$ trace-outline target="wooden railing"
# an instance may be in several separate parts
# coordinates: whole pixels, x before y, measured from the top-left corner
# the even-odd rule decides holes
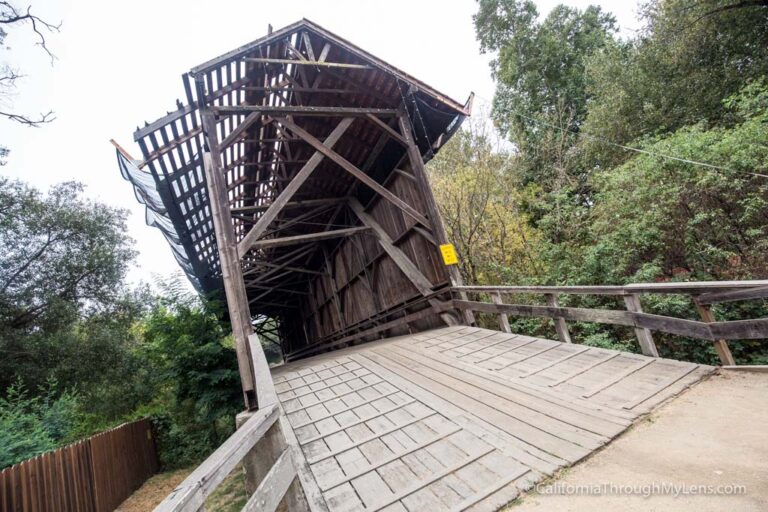
[[[642,353],[649,356],[658,357],[658,351],[652,335],[653,331],[712,341],[723,365],[736,365],[726,340],[768,338],[768,318],[717,322],[711,309],[712,304],[737,301],[768,298],[768,281],[743,281],[687,282],[634,284],[623,286],[460,286],[454,288],[455,292],[490,297],[491,301],[454,299],[452,304],[458,309],[499,315],[500,330],[511,333],[508,316],[552,318],[560,341],[571,343],[571,338],[568,329],[567,321],[590,322],[626,326],[634,328]],[[649,294],[681,294],[690,296],[700,316],[699,321],[646,313],[642,309],[640,297]],[[624,301],[626,310],[617,310],[564,307],[559,306],[559,297],[566,294],[609,296],[621,296]],[[503,296],[540,293],[546,298],[547,306],[508,303],[504,303]]]
[[[238,430],[198,467],[156,508],[154,512],[191,512],[204,511],[206,500],[232,471],[242,462],[245,469],[245,487],[250,497],[241,511],[246,512],[274,512],[282,502],[290,512],[309,510],[298,476],[298,445],[281,411],[270,370],[258,337],[255,333],[249,339],[257,396],[259,407],[257,411],[247,411],[237,416]]]

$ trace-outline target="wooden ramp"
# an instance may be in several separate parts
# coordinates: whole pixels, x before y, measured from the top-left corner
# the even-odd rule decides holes
[[[286,434],[301,447],[305,490],[314,508],[336,511],[495,510],[514,499],[521,490],[590,454],[626,429],[639,416],[714,370],[710,367],[470,327],[456,326],[375,342],[303,360],[273,369],[273,378],[282,405],[293,431]]]

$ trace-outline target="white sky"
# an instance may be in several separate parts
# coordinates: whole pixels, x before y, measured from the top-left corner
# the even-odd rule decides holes
[[[266,34],[268,22],[276,29],[306,17],[461,102],[474,90],[480,107],[493,96],[494,88],[488,65],[489,57],[480,55],[471,18],[477,8],[473,0],[390,0],[383,3],[365,0],[297,0],[276,2],[219,0],[211,3],[193,0],[136,0],[129,2],[101,0],[33,0],[33,12],[47,20],[63,21],[61,32],[48,37],[49,46],[59,59],[52,65],[27,28],[15,28],[6,40],[9,51],[0,51],[0,63],[6,61],[26,75],[11,103],[0,107],[26,113],[55,110],[57,120],[41,128],[28,128],[0,119],[0,143],[12,149],[8,164],[0,169],[0,174],[22,179],[42,189],[61,181],[76,180],[86,184],[86,194],[103,202],[129,210],[128,228],[140,254],[130,279],[152,281],[153,274],[165,276],[179,269],[160,231],[145,225],[143,208],[136,202],[131,186],[121,178],[109,138],[114,138],[138,158],[141,152],[131,139],[136,126],[156,119],[175,108],[175,98],[184,98],[181,75],[193,66]],[[536,0],[543,17],[559,2],[583,8],[592,2],[615,14],[625,36],[637,27],[635,1],[576,1]]]

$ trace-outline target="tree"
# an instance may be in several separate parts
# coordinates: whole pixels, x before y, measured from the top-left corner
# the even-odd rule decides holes
[[[725,280],[758,278],[768,273],[768,151],[768,86],[763,82],[755,82],[724,102],[724,109],[735,122],[729,127],[709,127],[707,123],[682,128],[671,134],[649,140],[642,147],[655,154],[672,154],[684,158],[702,160],[723,168],[714,169],[645,154],[634,156],[621,166],[600,173],[597,177],[599,191],[593,208],[590,231],[593,239],[583,271],[611,282],[666,279],[684,276],[696,280]]]
[[[38,44],[52,61],[56,58],[47,46],[46,35],[59,31],[61,24],[53,24],[33,14],[31,6],[21,10],[8,1],[0,1],[0,45],[4,45],[8,34],[8,30],[22,26],[28,26],[38,37]],[[7,102],[10,95],[16,89],[18,80],[24,76],[7,62],[3,62],[0,66],[0,100]],[[4,107],[0,107],[0,116],[15,122],[31,127],[36,127],[54,120],[53,111],[44,112],[35,117],[29,115],[8,110]],[[0,165],[4,165],[10,149],[0,145]]]
[[[696,124],[704,120],[711,124],[727,122],[728,111],[723,107],[722,100],[737,93],[745,84],[768,74],[768,7],[765,2],[724,2],[720,0],[668,0],[649,2],[640,10],[645,26],[637,38],[626,43],[617,43],[596,54],[588,64],[588,94],[593,98],[584,128],[585,133],[625,145],[644,136],[656,136],[672,132],[684,126]],[[617,148],[595,141],[587,141],[593,164],[605,168],[622,162],[630,155]]]
[[[517,147],[526,164],[523,170],[523,183],[536,182],[548,189],[556,189],[558,181],[562,182],[564,175],[577,173],[567,155],[576,138],[569,132],[578,132],[586,116],[589,100],[585,69],[588,58],[611,43],[616,29],[615,18],[594,5],[584,10],[558,5],[540,23],[535,5],[531,0],[480,0],[479,9],[474,19],[477,36],[483,52],[496,52],[496,57],[492,62],[492,71],[497,84],[493,108],[493,118],[497,125]]]
[[[481,115],[464,126],[441,151],[428,167],[430,181],[446,225],[449,238],[456,246],[460,261],[460,268],[466,281],[475,284],[496,284],[511,279],[531,278],[542,265],[537,257],[538,235],[530,226],[527,218],[518,208],[522,200],[511,168],[517,164],[517,158],[500,149],[500,141],[496,141],[488,127],[488,119]]]
[[[20,376],[30,389],[35,389],[65,363],[71,364],[83,377],[98,375],[113,362],[107,352],[116,345],[103,337],[89,336],[96,327],[116,322],[125,317],[128,323],[137,312],[123,285],[126,272],[135,255],[124,221],[126,211],[82,198],[82,185],[67,183],[53,187],[46,196],[22,182],[1,179],[0,184],[0,353],[0,389],[5,389]],[[95,367],[84,367],[71,360],[78,357],[92,357]],[[67,372],[60,372],[62,381],[74,377]],[[98,339],[102,350],[96,351]]]
[[[80,406],[78,395],[66,392],[60,392],[55,381],[51,381],[45,388],[39,389],[39,396],[32,396],[21,383],[13,384],[7,391],[6,396],[0,396],[0,469],[7,467],[40,454],[54,449],[58,446],[75,440],[78,433],[79,425],[78,410]]]
[[[154,380],[155,395],[153,400],[158,406],[151,411],[156,418],[163,465],[170,467],[182,467],[202,459],[232,433],[234,425],[232,418],[243,405],[237,359],[232,338],[228,335],[230,328],[222,323],[222,308],[218,302],[207,300],[183,290],[172,280],[161,284],[163,294],[141,324],[141,353],[147,377]]]

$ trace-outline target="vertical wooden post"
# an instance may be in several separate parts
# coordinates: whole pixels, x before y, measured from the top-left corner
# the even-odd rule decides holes
[[[634,330],[643,354],[647,356],[655,357],[659,357],[658,351],[654,341],[650,329],[637,327]],[[642,313],[642,309],[639,294],[633,294],[635,293],[623,296],[627,310],[631,312]]]
[[[413,135],[411,123],[406,113],[404,104],[398,115],[398,121],[401,134],[406,142],[408,156],[417,185],[424,199],[427,210],[427,215],[430,221],[433,235],[439,245],[449,243],[442,218],[427,177],[425,165]],[[457,265],[448,265],[447,269],[452,286],[460,286],[464,283]],[[471,310],[464,310],[463,314],[466,325],[475,325],[474,315]],[[465,291],[459,293],[461,300],[469,300]]]
[[[722,365],[732,366],[736,364],[727,342],[724,339],[714,340],[714,347],[721,361]],[[707,323],[712,323],[716,321],[710,305],[699,304],[698,302],[694,301],[697,310],[702,320]]]
[[[246,291],[236,247],[229,209],[229,204],[218,151],[215,156],[206,152],[203,157],[207,188],[220,262],[228,309],[236,346],[238,365],[246,408],[251,411],[258,406],[256,398],[250,352],[248,346],[248,337],[253,333]],[[202,115],[204,129],[207,131],[211,148],[215,148],[214,144],[217,140],[212,114],[207,112]]]
[[[507,333],[511,333],[511,328],[509,322],[508,315],[505,313],[499,313],[499,322],[501,331]],[[494,292],[490,294],[494,304],[503,304],[500,292]]]
[[[558,337],[559,341],[566,343],[572,343],[572,340],[570,336],[566,320],[560,316],[556,318],[553,318],[554,324]],[[551,294],[545,294],[548,307],[559,307],[558,298],[556,294]]]

